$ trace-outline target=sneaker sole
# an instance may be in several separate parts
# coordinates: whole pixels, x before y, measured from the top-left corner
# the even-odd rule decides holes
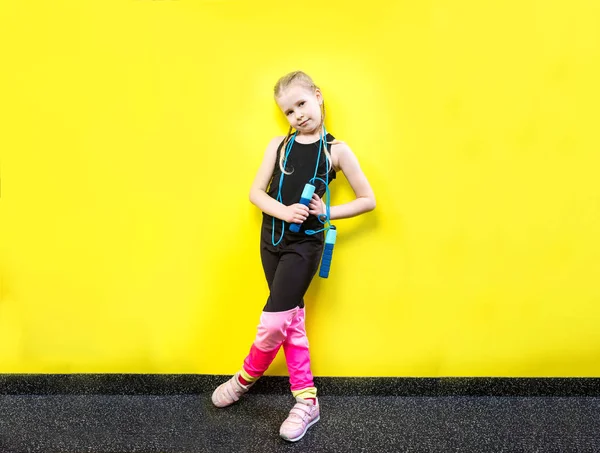
[[[290,439],[280,435],[283,439],[290,442],[294,442],[298,441],[303,438],[306,433],[308,429],[320,420],[320,414],[317,418],[308,424],[302,434],[296,438],[292,439]]]

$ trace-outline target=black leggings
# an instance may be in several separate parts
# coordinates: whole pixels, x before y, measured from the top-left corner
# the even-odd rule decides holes
[[[263,268],[269,287],[270,293],[263,311],[268,312],[276,312],[287,311],[297,307],[304,308],[303,298],[319,266],[324,244],[324,232],[309,236],[304,233],[292,233],[286,228],[283,240],[275,247],[272,243],[271,226],[270,221],[267,226],[264,222],[261,231],[261,245],[260,249]],[[275,240],[279,240],[280,230],[276,228]]]

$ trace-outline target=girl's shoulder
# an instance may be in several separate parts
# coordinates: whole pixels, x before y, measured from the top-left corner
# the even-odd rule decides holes
[[[269,145],[272,146],[278,146],[282,143],[286,136],[279,135],[272,138]]]
[[[279,151],[279,149],[285,138],[285,136],[275,136],[270,140],[268,146],[267,144],[266,153],[268,155],[275,156]]]
[[[335,171],[338,172],[342,170],[339,165],[340,157],[343,153],[347,152],[349,149],[348,145],[344,141],[337,139],[332,140],[334,141],[329,142],[331,145],[330,149],[332,162]]]

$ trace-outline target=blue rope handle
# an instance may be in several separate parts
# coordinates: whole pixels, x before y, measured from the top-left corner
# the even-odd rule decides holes
[[[330,191],[327,182],[320,178],[313,178],[308,182],[316,181],[320,181],[325,183],[326,191],[326,214],[320,214],[317,218],[325,227],[319,230],[305,230],[306,235],[313,235],[323,231],[327,231],[331,227],[330,216]],[[328,222],[330,226],[325,226]],[[321,219],[325,216],[325,220]],[[328,177],[325,178],[328,180]]]

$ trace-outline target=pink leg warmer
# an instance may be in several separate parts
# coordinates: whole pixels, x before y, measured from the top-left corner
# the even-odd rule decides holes
[[[299,309],[297,307],[291,310],[283,312],[262,312],[256,337],[248,355],[244,361],[243,369],[252,377],[261,377],[273,361],[286,338],[288,329]]]
[[[312,373],[310,367],[309,345],[305,327],[305,310],[303,308],[298,310],[289,327],[287,333],[287,337],[283,344],[287,365],[290,376],[291,391],[307,389],[314,386]]]

